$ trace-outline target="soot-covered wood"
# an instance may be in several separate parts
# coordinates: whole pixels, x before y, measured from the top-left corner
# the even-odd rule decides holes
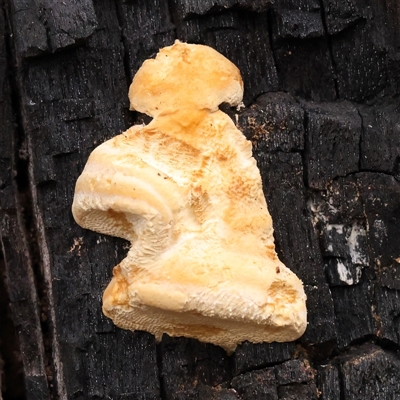
[[[396,376],[399,367],[400,325],[400,135],[400,63],[398,54],[399,8],[394,0],[375,2],[364,0],[285,0],[277,2],[240,0],[101,1],[64,2],[3,0],[1,4],[0,83],[0,164],[1,266],[8,307],[18,339],[19,355],[25,381],[24,390],[26,399],[317,399],[397,399],[400,395],[400,384]],[[75,182],[93,148],[143,118],[128,110],[127,92],[130,81],[142,62],[176,39],[210,45],[231,59],[242,70],[245,86],[245,109],[227,111],[253,145],[253,152],[261,172],[265,193],[274,224],[278,256],[303,280],[308,298],[309,325],[304,336],[294,343],[242,344],[231,357],[218,347],[188,339],[164,337],[158,346],[150,334],[118,330],[101,312],[101,295],[111,276],[111,270],[126,253],[126,242],[79,229],[70,213]]]

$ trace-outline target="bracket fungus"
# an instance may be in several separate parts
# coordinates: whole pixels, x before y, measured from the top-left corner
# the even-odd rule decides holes
[[[132,241],[127,257],[114,267],[113,278],[103,294],[103,312],[120,328],[148,331],[160,339],[163,333],[194,338],[221,346],[230,353],[244,340],[252,342],[292,341],[301,336],[307,326],[305,299],[302,282],[278,258],[275,251],[272,222],[263,193],[260,174],[252,154],[251,144],[235,126],[231,119],[218,108],[222,102],[237,105],[242,101],[243,85],[239,70],[228,60],[210,47],[177,42],[173,45],[160,50],[156,58],[145,61],[134,78],[129,90],[130,108],[154,117],[147,126],[137,125],[97,147],[90,156],[82,174],[77,180],[72,210],[75,220],[84,228]]]

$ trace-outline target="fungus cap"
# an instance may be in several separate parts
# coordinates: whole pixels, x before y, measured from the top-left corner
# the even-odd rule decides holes
[[[296,340],[307,327],[306,298],[301,280],[280,262],[275,252],[272,222],[263,193],[260,174],[252,154],[251,144],[218,107],[221,102],[240,103],[243,90],[240,74],[233,64],[211,48],[177,42],[172,46],[162,49],[156,59],[145,61],[134,79],[129,92],[131,107],[155,117],[147,126],[134,126],[104,143],[94,150],[77,182],[72,210],[75,219],[82,227],[129,240],[131,244],[127,257],[114,268],[114,275],[103,296],[103,311],[120,328],[150,331],[159,340],[163,334],[189,337],[216,344],[231,352],[243,341],[263,342]]]
[[[189,107],[200,109],[216,110],[221,103],[227,103],[231,105],[237,105],[241,102],[243,95],[243,83],[239,71],[235,65],[215,50],[207,46],[201,45],[188,45],[177,40],[174,45],[160,50],[155,59],[146,60],[137,72],[129,89],[130,109],[145,113],[154,117],[167,110],[176,110]]]

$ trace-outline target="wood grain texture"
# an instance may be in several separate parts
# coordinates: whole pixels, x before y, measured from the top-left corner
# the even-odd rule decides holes
[[[92,34],[97,26],[97,20],[93,5],[91,0],[62,2],[55,2],[47,0],[36,1],[32,0],[15,0],[10,3],[10,14],[12,15],[14,30],[16,47],[21,57],[33,57],[48,52],[52,53],[63,48],[75,45],[78,42],[83,40]]]
[[[24,137],[17,120],[16,105],[13,92],[13,83],[10,72],[10,66],[7,61],[9,43],[5,41],[7,29],[3,14],[0,14],[0,29],[1,33],[0,51],[1,69],[0,118],[2,125],[0,132],[0,163],[1,167],[0,178],[0,244],[2,264],[1,272],[4,282],[2,297],[7,298],[6,310],[2,310],[1,327],[1,347],[6,355],[14,351],[20,351],[23,370],[25,387],[11,387],[22,383],[12,379],[6,370],[7,379],[2,386],[5,391],[5,396],[21,395],[24,391],[39,399],[50,398],[49,379],[52,375],[51,361],[46,358],[43,332],[45,321],[41,321],[40,316],[45,306],[41,301],[39,293],[40,289],[34,272],[35,262],[29,240],[32,233],[26,223],[27,211],[23,208],[29,204],[29,191],[24,180],[21,175],[26,166],[26,154],[22,152]],[[7,312],[11,314],[14,329],[18,337],[18,350],[14,348],[15,344],[12,338],[8,341],[4,334],[9,328],[6,322]]]

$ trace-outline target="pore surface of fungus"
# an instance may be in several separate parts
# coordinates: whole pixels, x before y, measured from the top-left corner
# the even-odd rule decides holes
[[[114,268],[113,277],[103,296],[103,311],[120,328],[149,331],[160,339],[163,333],[194,338],[221,346],[231,353],[244,340],[253,342],[292,341],[302,335],[306,327],[305,295],[301,281],[280,262],[275,252],[272,222],[263,193],[260,174],[252,154],[251,144],[235,126],[231,119],[217,107],[224,102],[237,106],[242,100],[243,85],[239,71],[231,62],[210,47],[177,42],[173,45],[162,49],[155,59],[146,60],[134,78],[129,91],[131,109],[151,115],[154,119],[146,126],[135,126],[94,149],[77,183],[72,211],[75,219],[82,227],[132,241],[126,258]]]

